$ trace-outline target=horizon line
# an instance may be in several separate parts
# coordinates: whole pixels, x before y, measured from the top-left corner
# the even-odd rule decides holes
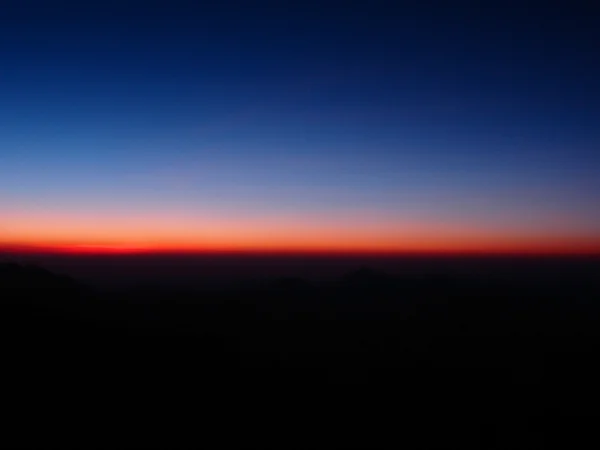
[[[286,256],[343,257],[600,257],[600,248],[549,249],[465,249],[411,250],[392,249],[386,250],[376,249],[370,250],[364,249],[299,249],[295,248],[267,249],[230,248],[218,249],[209,249],[174,247],[170,248],[153,247],[84,245],[30,245],[20,244],[4,245],[0,244],[0,255],[6,254],[14,256],[38,255],[75,256],[172,256]]]

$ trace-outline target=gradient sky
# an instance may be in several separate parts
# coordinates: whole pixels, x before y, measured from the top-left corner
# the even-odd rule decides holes
[[[109,2],[51,2],[3,1],[0,23],[0,245],[13,248],[44,247],[74,251],[106,251],[150,249],[316,251],[600,252],[600,26],[597,11],[569,5],[527,7],[527,2],[497,2],[497,6],[458,7],[457,1],[399,8],[394,2],[295,2],[217,2],[211,7],[171,1]]]

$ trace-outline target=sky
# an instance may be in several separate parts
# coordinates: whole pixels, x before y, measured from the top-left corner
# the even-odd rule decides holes
[[[170,251],[418,252],[600,253],[600,23],[598,11],[580,2],[541,6],[526,2],[486,2],[482,4],[454,2],[200,2],[154,1],[52,2],[22,0],[3,2],[0,35],[0,247],[78,252]]]

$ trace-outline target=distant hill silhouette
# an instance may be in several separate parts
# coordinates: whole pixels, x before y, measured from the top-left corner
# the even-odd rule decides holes
[[[70,277],[63,275],[58,275],[38,266],[15,263],[0,263],[0,289],[5,291],[9,290],[24,289],[57,289],[66,290],[79,288],[78,283]]]
[[[529,448],[572,443],[572,435],[593,439],[590,411],[596,408],[594,392],[600,373],[595,364],[600,354],[600,281],[567,273],[562,279],[511,278],[440,274],[394,275],[366,267],[355,269],[333,282],[317,283],[298,277],[285,277],[222,289],[146,289],[98,290],[36,266],[9,263],[0,265],[0,327],[5,348],[3,359],[9,394],[3,403],[11,412],[3,447],[46,447],[107,446],[173,448],[225,443],[237,448],[255,446],[295,448],[380,448],[384,447],[437,448],[513,448],[516,441]]]

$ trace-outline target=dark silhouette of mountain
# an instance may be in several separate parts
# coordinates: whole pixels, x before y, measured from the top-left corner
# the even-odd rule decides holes
[[[0,264],[0,294],[3,353],[5,428],[2,447],[56,447],[182,448],[205,446],[312,448],[545,448],[551,445],[574,447],[585,439],[596,442],[594,421],[600,340],[600,279],[596,262],[546,279],[531,271],[509,277],[477,273],[392,274],[363,266],[331,282],[316,282],[298,277],[282,277],[245,284],[233,283],[229,289],[194,288],[130,288],[102,290],[32,265]]]
[[[26,265],[15,263],[5,263],[0,265],[0,287],[4,292],[17,289],[21,290],[42,289],[72,290],[77,288],[77,282],[68,276],[61,275],[57,275],[41,267],[33,265]]]

